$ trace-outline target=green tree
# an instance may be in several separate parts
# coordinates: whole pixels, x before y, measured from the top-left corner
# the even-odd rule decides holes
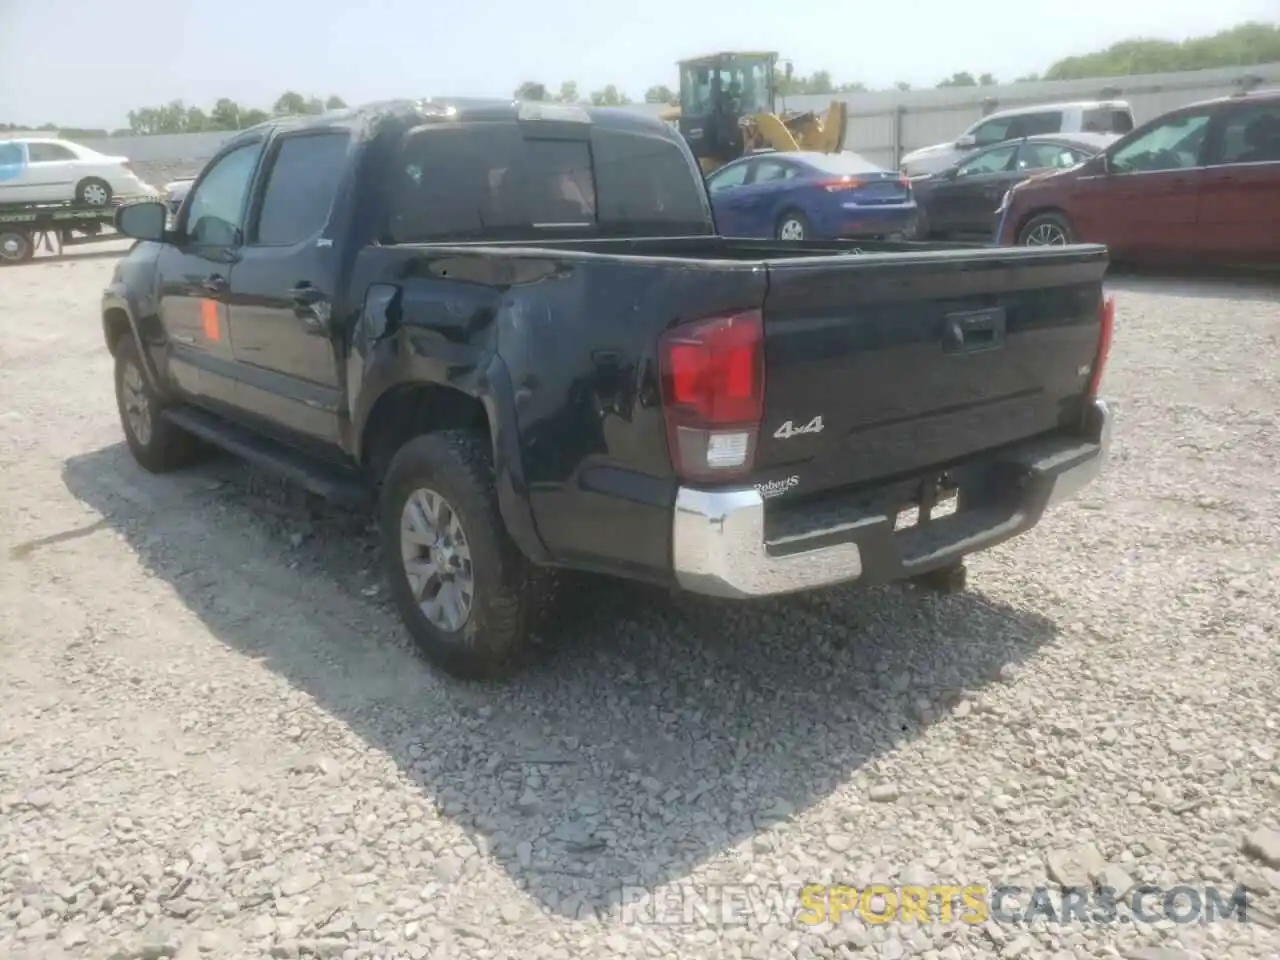
[[[308,107],[308,102],[302,95],[294,91],[285,91],[275,102],[272,109],[273,114],[285,116],[300,115],[307,113]]]
[[[592,104],[599,106],[622,106],[631,104],[631,100],[626,94],[619,91],[615,85],[609,84],[602,89],[591,93],[590,98]]]
[[[530,81],[526,81],[519,86],[514,93],[515,99],[526,101],[545,101],[550,99],[546,86],[544,84]]]
[[[903,81],[897,81],[894,85],[895,89],[901,92],[911,91],[912,87],[910,83]]]
[[[566,103],[577,103],[579,100],[578,86],[576,81],[562,81],[559,87],[559,91],[556,99],[561,102]]]
[[[1180,42],[1141,38],[1125,40],[1095,53],[1065,58],[1054,63],[1044,73],[1044,80],[1062,80],[1155,73],[1167,73],[1236,66],[1248,66],[1280,60],[1280,24],[1249,22],[1208,36],[1193,38]]]
[[[226,97],[216,100],[209,116],[210,129],[219,130],[236,130],[241,128],[242,117],[240,105]]]
[[[938,88],[959,87],[972,87],[978,85],[978,81],[974,78],[972,74],[966,71],[955,73],[950,77],[941,81],[936,85]]]
[[[328,110],[339,110],[348,108],[346,102],[340,97],[336,95],[330,95],[325,102],[325,108]]]
[[[678,101],[678,95],[666,85],[655,85],[647,89],[644,96],[644,101],[647,103],[669,104]]]

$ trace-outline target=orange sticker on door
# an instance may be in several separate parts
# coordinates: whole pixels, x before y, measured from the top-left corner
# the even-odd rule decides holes
[[[218,301],[207,299],[200,299],[200,307],[202,331],[205,339],[213,344],[221,341],[220,309]]]

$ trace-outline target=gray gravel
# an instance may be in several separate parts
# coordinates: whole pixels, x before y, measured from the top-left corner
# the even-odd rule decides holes
[[[28,957],[833,957],[1264,957],[1280,955],[1280,575],[1276,439],[1280,294],[1273,286],[1120,279],[1119,332],[1107,387],[1120,410],[1115,463],[1103,479],[1029,535],[972,561],[969,594],[945,599],[898,589],[836,591],[740,607],[582,580],[552,626],[561,652],[505,689],[470,688],[435,677],[409,652],[382,592],[369,525],[227,460],[165,479],[142,474],[122,446],[95,306],[113,261],[66,259],[0,272],[0,845],[0,957]],[[803,925],[780,913],[719,925],[694,911],[663,924],[622,923],[622,889],[711,891],[715,884],[756,884],[759,898],[824,883],[1203,885],[1250,887],[1249,923],[975,924]]]

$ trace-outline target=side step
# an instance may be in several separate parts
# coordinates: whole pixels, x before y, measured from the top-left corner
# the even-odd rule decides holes
[[[173,407],[162,412],[165,418],[188,432],[240,458],[277,474],[328,500],[358,509],[370,509],[375,501],[373,490],[354,472],[312,458],[301,452],[260,435],[208,412],[190,407]]]

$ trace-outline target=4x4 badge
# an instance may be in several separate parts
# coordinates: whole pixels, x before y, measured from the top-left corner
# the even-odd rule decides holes
[[[802,427],[796,427],[791,419],[785,422],[772,434],[776,439],[788,439],[797,435],[821,433],[824,428],[823,420],[821,415],[817,415]]]

